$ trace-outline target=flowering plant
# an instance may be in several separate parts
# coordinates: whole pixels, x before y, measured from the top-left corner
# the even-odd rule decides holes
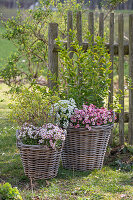
[[[58,148],[60,148],[63,141],[65,140],[66,130],[62,130],[64,129],[57,127],[59,126],[54,125],[51,123],[46,124],[41,127],[37,127],[33,125],[27,123],[23,124],[23,125],[18,133],[17,138],[21,140],[23,144],[34,145],[46,145],[52,147],[53,149]]]
[[[90,130],[91,130],[91,126],[96,126],[109,124],[113,123],[113,117],[114,119],[113,111],[111,110],[106,110],[108,109],[101,107],[103,108],[98,108],[94,105],[92,104],[90,105],[83,105],[83,109],[80,110],[76,109],[74,110],[74,114],[70,119],[70,126],[75,128],[79,128],[84,127],[89,129]]]
[[[69,100],[60,100],[56,103],[54,105],[51,110],[51,113],[53,113],[53,110],[56,114],[56,123],[60,126],[64,128],[67,128],[69,124],[70,118],[72,115],[73,113],[74,115],[74,109],[77,107],[74,99],[70,98]]]

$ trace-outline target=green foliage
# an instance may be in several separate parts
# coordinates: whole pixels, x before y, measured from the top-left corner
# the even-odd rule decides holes
[[[119,4],[124,3],[128,0],[103,0],[102,3],[104,6],[105,7],[107,8],[108,7],[112,9],[112,10],[116,8]]]
[[[59,24],[59,28],[60,30],[59,35],[64,39],[67,35],[67,10],[73,10],[75,16],[77,10],[81,10],[82,6],[82,3],[78,3],[74,0],[65,1],[64,3],[58,2],[58,3],[52,0],[48,0],[46,1],[40,1],[40,5],[36,9],[32,10],[20,11],[17,12],[17,16],[2,22],[6,30],[5,32],[1,34],[1,37],[9,40],[13,42],[13,43],[17,48],[17,52],[12,54],[10,58],[6,61],[0,72],[0,76],[5,80],[6,84],[10,85],[10,86],[14,84],[19,83],[23,84],[23,80],[25,79],[29,82],[35,82],[38,78],[38,77],[44,73],[48,67],[48,24],[51,22],[55,22]],[[56,12],[52,11],[51,7],[56,6],[58,10]],[[74,18],[74,26],[76,25],[76,21]]]
[[[113,104],[112,102],[109,106],[112,110],[116,110],[114,111],[120,113],[123,108],[119,102],[121,101],[119,100],[123,98],[123,94],[121,90],[119,90],[119,94],[118,92],[114,97],[113,95]]]
[[[19,192],[17,188],[12,188],[11,184],[7,183],[3,184],[0,184],[0,198],[3,200],[22,200],[22,197],[21,197]]]
[[[36,126],[41,126],[46,123],[54,122],[54,112],[52,116],[49,115],[51,108],[51,106],[59,100],[60,99],[56,96],[52,96],[47,90],[49,90],[45,87],[33,86],[35,87],[27,88],[25,87],[22,91],[18,93],[14,93],[12,97],[14,103],[10,104],[10,108],[12,109],[10,113],[10,118],[13,122],[17,122],[20,125],[24,124],[26,122]]]
[[[110,63],[110,57],[104,45],[104,41],[102,38],[98,37],[96,39],[96,45],[92,45],[91,38],[88,33],[87,39],[89,40],[89,48],[88,46],[86,53],[81,46],[79,46],[78,42],[75,38],[75,36],[73,36],[73,41],[75,41],[70,44],[73,49],[74,50],[70,52],[68,48],[67,50],[60,41],[60,37],[57,41],[57,45],[58,44],[60,48],[59,52],[61,65],[60,66],[59,88],[59,92],[61,96],[61,98],[74,98],[79,108],[83,103],[89,102],[87,103],[89,104],[93,104],[99,107],[103,106],[104,100],[108,93],[110,82],[109,75],[111,71],[110,70],[111,61]],[[71,59],[69,54],[73,52],[73,56]]]

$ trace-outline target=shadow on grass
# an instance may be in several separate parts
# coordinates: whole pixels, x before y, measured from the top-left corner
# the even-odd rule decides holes
[[[64,180],[68,179],[72,179],[85,177],[89,175],[89,173],[90,175],[92,171],[84,171],[86,172],[72,170],[64,169],[61,163],[60,165],[57,177],[57,179],[66,179]]]

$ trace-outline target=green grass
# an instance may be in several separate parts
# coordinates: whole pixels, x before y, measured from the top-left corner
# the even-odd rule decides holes
[[[0,84],[0,100],[4,99],[0,104],[0,181],[10,182],[13,186],[17,186],[24,200],[46,200],[44,199],[51,200],[53,199],[58,200],[103,200],[132,200],[133,194],[133,172],[131,169],[125,170],[121,169],[116,163],[116,160],[118,163],[118,159],[115,155],[115,160],[110,163],[106,162],[106,166],[104,166],[102,170],[97,170],[85,172],[78,172],[64,169],[60,166],[58,174],[56,178],[48,180],[49,181],[42,180],[34,182],[34,188],[32,193],[30,186],[30,182],[28,178],[24,174],[22,163],[20,157],[19,152],[16,146],[16,139],[15,135],[17,126],[8,120],[7,115],[9,113],[8,104],[10,101],[8,96],[3,93],[9,89],[5,84],[4,84]]]
[[[10,18],[14,16],[16,16],[17,12],[17,8],[14,8],[10,9],[3,6],[3,7],[0,8],[0,12],[1,16],[3,16],[5,18]]]
[[[6,39],[3,39],[1,36],[0,39],[0,68],[4,62],[4,60],[10,56],[11,54],[12,53],[16,51],[16,48],[12,42]],[[5,30],[0,24],[0,36]]]

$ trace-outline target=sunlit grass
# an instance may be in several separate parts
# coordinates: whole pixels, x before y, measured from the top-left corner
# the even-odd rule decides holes
[[[0,26],[0,68],[2,68],[4,63],[5,63],[5,61],[12,53],[16,52],[17,49],[16,48],[12,42],[13,41],[6,40],[8,39],[3,39],[1,35],[3,33],[4,33],[5,30],[1,24]]]

